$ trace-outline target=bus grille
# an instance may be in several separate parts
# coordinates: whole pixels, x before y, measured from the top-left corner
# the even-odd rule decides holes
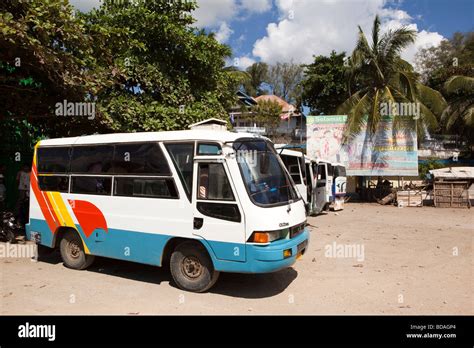
[[[290,228],[290,238],[293,238],[297,236],[303,232],[306,224],[306,222],[299,224],[294,226]]]

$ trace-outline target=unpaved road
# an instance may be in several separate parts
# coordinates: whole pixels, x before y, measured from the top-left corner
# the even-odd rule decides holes
[[[407,314],[474,314],[473,260],[474,209],[399,208],[374,204],[354,204],[347,204],[345,211],[308,218],[312,228],[309,251],[292,268],[272,274],[258,275],[222,274],[216,286],[206,294],[195,294],[181,291],[171,283],[168,271],[149,266],[99,258],[91,269],[86,271],[69,270],[63,266],[57,253],[41,257],[38,263],[26,258],[0,258],[0,314],[7,314]],[[331,257],[326,246],[333,246],[354,245],[364,249],[363,259],[346,251],[345,257]]]

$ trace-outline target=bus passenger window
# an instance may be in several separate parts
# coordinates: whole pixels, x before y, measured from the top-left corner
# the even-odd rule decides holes
[[[221,163],[209,163],[203,164],[203,163],[199,165],[198,188],[198,199],[209,200],[234,200],[234,198],[230,184],[223,166]]]
[[[73,176],[71,182],[71,193],[85,194],[106,195],[111,195],[111,185],[112,177],[104,177],[90,176],[92,177]]]
[[[65,173],[69,170],[70,152],[70,147],[57,147],[43,148],[39,147],[37,150],[38,173]]]
[[[280,156],[284,163],[287,169],[295,184],[302,184],[300,172],[300,165],[298,157],[292,156],[282,155]]]
[[[114,185],[114,195],[119,196],[155,198],[179,198],[173,179],[169,178],[124,177],[116,177]]]
[[[170,176],[171,174],[167,161],[158,143],[136,143],[132,144],[120,144],[115,146],[114,161],[113,173],[143,174],[158,175],[163,175]]]
[[[45,176],[41,175],[38,178],[38,184],[41,191],[68,192],[69,188],[69,176],[49,175]]]
[[[77,146],[73,147],[73,150],[71,162],[71,173],[87,173],[96,174],[107,173],[112,168],[112,160],[114,149],[114,147],[110,145],[93,145],[89,146]]]

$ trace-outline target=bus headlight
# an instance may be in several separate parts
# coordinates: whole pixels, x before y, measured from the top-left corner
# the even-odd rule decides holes
[[[288,233],[288,229],[282,229],[284,230],[280,230],[265,232],[257,232],[259,231],[253,232],[253,233],[249,239],[248,242],[264,244],[265,243],[269,243],[276,240],[282,239],[286,237]]]

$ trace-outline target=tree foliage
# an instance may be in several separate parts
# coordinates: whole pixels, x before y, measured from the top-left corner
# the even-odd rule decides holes
[[[329,56],[315,56],[313,63],[305,66],[303,85],[303,102],[310,107],[312,113],[317,115],[322,113],[328,115],[334,114],[338,106],[347,99],[348,93],[347,83],[345,81],[345,63],[346,56],[344,52],[338,54],[333,50]]]
[[[0,30],[1,34],[0,45],[0,103],[3,107],[0,112],[3,117],[28,117],[49,116],[55,103],[60,100],[67,99],[72,101],[84,99],[87,92],[94,92],[101,83],[104,71],[97,68],[97,56],[105,57],[103,51],[98,56],[94,49],[95,45],[91,37],[87,35],[84,21],[79,18],[75,18],[73,10],[67,1],[51,0],[33,0],[29,1],[5,0],[0,3]]]
[[[301,83],[303,79],[303,74],[304,70],[303,66],[292,62],[287,62],[283,63],[279,62],[269,67],[267,82],[272,86],[273,94],[278,96],[288,102],[298,106],[301,105],[302,86]]]
[[[256,62],[247,68],[246,71],[248,75],[248,80],[244,84],[244,88],[247,94],[251,96],[258,96],[266,93],[262,87],[262,83],[267,81],[269,69],[268,64],[261,62]]]
[[[33,0],[26,2],[8,0],[1,4],[0,28],[3,38],[0,42],[2,53],[0,60],[2,97],[6,108],[2,111],[9,117],[39,117],[35,121],[48,131],[50,136],[63,136],[96,132],[182,129],[190,124],[208,117],[226,118],[225,108],[234,102],[237,86],[236,75],[224,70],[225,60],[231,53],[230,48],[217,42],[213,35],[194,28],[191,13],[196,7],[196,3],[191,1],[125,1],[104,0],[101,7],[85,14],[75,11],[66,0]],[[82,117],[54,117],[54,105],[62,100],[96,102],[96,114],[93,120]],[[16,57],[21,58],[22,66],[17,68],[12,65]]]
[[[282,113],[282,106],[278,102],[270,100],[259,100],[257,104],[252,109],[253,120],[257,122],[257,123],[266,127],[266,134],[271,137],[275,134],[278,127],[281,121],[280,116]]]
[[[381,103],[390,104],[412,103],[420,106],[420,115],[393,115],[395,126],[402,124],[400,117],[415,116],[419,139],[423,138],[425,129],[437,129],[439,117],[446,106],[446,102],[440,93],[424,85],[419,81],[419,77],[409,63],[400,58],[400,51],[414,42],[416,37],[416,31],[405,27],[389,31],[381,36],[379,16],[374,21],[371,40],[370,44],[360,26],[357,44],[352,54],[347,72],[350,96],[338,109],[338,113],[348,114],[348,136],[352,136],[360,132],[362,125],[366,124],[369,136],[375,134],[382,116],[381,111]]]
[[[441,131],[450,134],[454,134],[459,135],[470,144],[474,144],[474,109],[474,100],[472,79],[474,78],[474,31],[466,33],[456,33],[448,40],[443,40],[439,46],[426,49],[421,49],[417,54],[417,64],[428,85],[440,91],[444,96],[447,101],[448,107],[444,111],[441,118]]]

